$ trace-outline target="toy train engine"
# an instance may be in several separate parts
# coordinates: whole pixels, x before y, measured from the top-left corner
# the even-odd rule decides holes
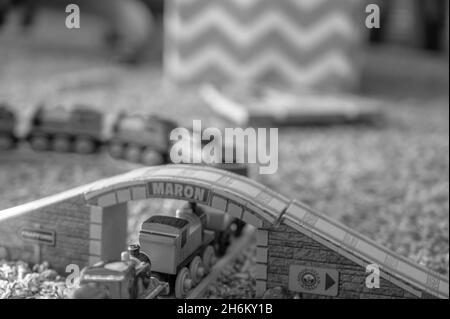
[[[211,208],[211,207],[189,202],[179,208],[178,212],[184,212],[184,214],[194,214],[201,217],[204,228],[215,233],[215,238],[212,244],[215,249],[216,254],[219,256],[224,256],[231,243],[231,238],[240,236],[242,229],[245,225],[244,222],[241,226],[240,220],[233,217],[218,209]]]
[[[160,295],[168,294],[169,287],[167,283],[161,282],[156,278],[151,276],[151,264],[146,261],[142,261],[134,256],[130,251],[139,252],[137,246],[131,246],[128,252],[122,253],[122,261],[107,263],[102,262],[90,267],[84,268],[81,274],[80,283],[80,287],[74,290],[69,297],[73,299],[153,299]]]
[[[113,136],[109,144],[109,152],[111,156],[117,159],[124,159],[131,162],[140,163],[147,165],[159,165],[168,162],[170,145],[169,138],[170,132],[177,126],[173,122],[154,116],[128,115],[121,113],[113,127]]]
[[[63,108],[46,108],[42,107],[37,110],[33,117],[31,130],[27,138],[32,148],[37,151],[44,151],[48,150],[60,152],[73,152],[81,154],[88,154],[96,152],[102,144],[102,127],[103,117],[101,113],[83,106],[76,106],[73,110],[69,111]]]
[[[14,148],[17,144],[17,138],[14,132],[16,124],[16,117],[14,113],[5,105],[0,104],[0,150],[8,150]]]
[[[143,223],[139,236],[139,240],[142,251],[145,254],[152,260],[152,266],[156,277],[170,284],[170,289],[174,294],[176,298],[185,298],[190,290],[207,274],[215,262],[216,258],[213,245],[215,238],[215,233],[205,228],[207,220],[206,214],[201,210],[194,210],[189,207],[185,207],[176,211],[175,216],[167,216],[159,215],[153,216]]]

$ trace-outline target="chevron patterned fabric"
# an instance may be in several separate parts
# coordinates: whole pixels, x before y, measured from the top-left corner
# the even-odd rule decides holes
[[[358,85],[359,54],[361,46],[364,9],[360,5],[362,0],[169,0],[166,11],[165,30],[166,35],[165,48],[165,74],[169,81],[176,84],[198,84],[207,82],[220,85],[232,82],[273,82],[310,88],[349,89]]]

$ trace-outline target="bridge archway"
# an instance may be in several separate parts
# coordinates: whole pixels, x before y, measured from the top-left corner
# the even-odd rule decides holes
[[[290,203],[289,199],[250,179],[217,169],[192,165],[173,165],[167,166],[145,168],[117,177],[98,182],[84,193],[85,199],[88,205],[104,209],[127,203],[131,201],[158,198],[164,198],[190,201],[220,210],[258,228],[269,227],[276,223]]]

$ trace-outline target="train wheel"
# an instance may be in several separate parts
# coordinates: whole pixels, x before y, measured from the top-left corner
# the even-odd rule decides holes
[[[125,159],[130,162],[137,163],[139,163],[141,158],[141,148],[135,145],[130,145],[126,148],[125,153]]]
[[[33,149],[37,151],[44,151],[49,149],[50,143],[50,142],[47,136],[43,135],[33,135],[30,139],[30,144],[32,148]]]
[[[108,148],[110,155],[114,158],[120,159],[123,158],[124,154],[124,146],[119,142],[111,142]]]
[[[1,135],[0,133],[0,150],[7,150],[12,148],[14,144],[14,142],[11,137],[10,137],[6,135]]]
[[[196,256],[191,262],[189,266],[190,275],[194,284],[195,284],[199,283],[204,276],[205,274],[205,269],[203,265],[203,262],[200,256]]]
[[[150,149],[146,149],[142,154],[142,158],[141,159],[142,163],[148,166],[153,166],[160,165],[164,164],[164,159],[162,155],[158,152],[154,150]]]
[[[52,149],[58,152],[62,152],[61,153],[70,151],[71,143],[69,138],[70,137],[61,135],[59,136],[55,136],[52,142]]]
[[[209,272],[216,261],[215,251],[213,247],[212,246],[208,246],[203,253],[202,259],[205,271],[205,273],[209,273]]]
[[[178,299],[185,299],[189,291],[192,287],[192,281],[189,270],[188,268],[184,267],[179,272],[176,278],[174,290],[175,290],[175,297]]]
[[[81,154],[90,154],[94,153],[96,148],[96,144],[91,138],[85,137],[78,137],[75,142],[75,144],[74,148],[76,153]]]

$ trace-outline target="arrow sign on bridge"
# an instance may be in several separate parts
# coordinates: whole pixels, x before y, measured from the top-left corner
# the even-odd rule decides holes
[[[289,271],[289,290],[294,292],[315,294],[327,296],[338,296],[339,278],[339,272],[335,269],[331,269],[297,265],[291,265]]]
[[[328,273],[326,273],[325,286],[325,291],[326,291],[334,286],[336,282]]]

